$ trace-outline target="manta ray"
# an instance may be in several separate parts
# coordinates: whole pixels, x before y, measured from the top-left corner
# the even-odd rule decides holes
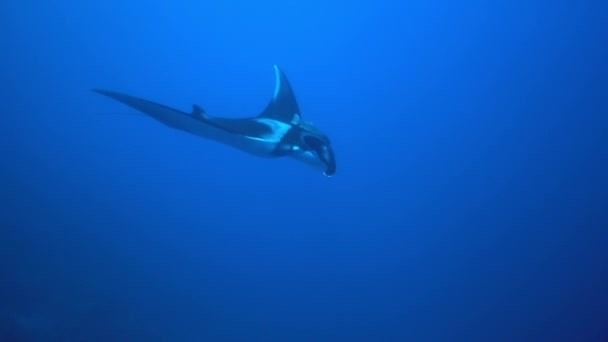
[[[312,166],[320,170],[327,176],[333,176],[336,172],[336,163],[333,149],[329,137],[320,130],[312,123],[303,119],[292,88],[285,74],[278,66],[274,64],[275,76],[275,89],[271,100],[263,111],[257,116],[242,118],[233,118],[213,117],[209,115],[198,105],[194,104],[190,112],[183,111],[145,99],[110,90],[98,89],[92,89],[98,93],[107,96],[137,110],[170,127],[225,144],[254,155],[267,158],[290,157]]]

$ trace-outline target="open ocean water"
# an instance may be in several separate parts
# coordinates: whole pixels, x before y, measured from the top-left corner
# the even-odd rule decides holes
[[[205,1],[77,1],[7,0],[0,5],[0,342],[388,341],[473,342],[608,341],[608,3],[599,1],[478,1],[317,0]],[[273,96],[275,63],[286,72],[305,120],[312,121],[331,138],[338,170],[332,178],[291,158],[265,159],[167,127],[134,110],[90,90],[104,88],[139,96],[188,112],[196,103],[214,117],[239,118],[259,115]]]

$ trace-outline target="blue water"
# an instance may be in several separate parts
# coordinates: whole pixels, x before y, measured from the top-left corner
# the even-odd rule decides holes
[[[573,1],[309,1],[58,1],[10,0],[0,3],[0,187],[0,342],[150,341],[608,341],[608,132],[608,33],[605,4]],[[339,171],[332,179],[294,160],[266,160],[168,128],[116,102],[89,91],[99,87],[136,95],[188,111],[195,102],[215,116],[254,116],[268,104],[274,87],[273,63],[282,66],[290,79],[305,119],[313,121],[333,139]]]

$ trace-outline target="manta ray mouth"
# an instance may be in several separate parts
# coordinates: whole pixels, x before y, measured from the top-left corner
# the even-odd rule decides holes
[[[325,164],[326,168],[325,172],[324,170],[324,175],[330,177],[336,174],[336,164],[333,152],[328,146],[319,157],[321,161]]]
[[[336,169],[335,165],[331,166],[327,166],[329,167],[323,172],[325,176],[331,177],[331,176],[335,175],[336,171]]]
[[[330,146],[329,143],[318,138],[313,136],[305,136],[304,139],[305,142],[308,146],[314,153],[319,160],[324,164],[326,169],[323,173],[328,177],[333,176],[336,172],[336,165],[333,151]]]

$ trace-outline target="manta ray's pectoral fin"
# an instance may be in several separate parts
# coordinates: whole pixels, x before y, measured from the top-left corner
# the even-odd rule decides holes
[[[205,117],[206,115],[205,111],[199,106],[195,104],[193,104],[192,113],[190,114],[194,117],[201,119]]]
[[[300,120],[300,111],[294,94],[290,84],[287,78],[281,69],[276,65],[274,66],[275,72],[275,88],[273,96],[266,108],[258,117],[268,118],[291,124],[298,124]]]

